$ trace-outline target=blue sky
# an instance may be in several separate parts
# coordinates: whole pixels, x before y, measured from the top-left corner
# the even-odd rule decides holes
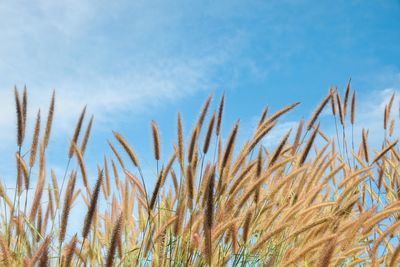
[[[46,113],[52,90],[56,88],[57,102],[54,133],[49,152],[49,159],[61,175],[74,125],[82,107],[88,104],[88,114],[95,114],[95,124],[88,150],[88,158],[92,163],[105,153],[110,154],[105,140],[112,138],[111,130],[117,130],[127,137],[143,159],[151,159],[150,121],[154,119],[159,123],[166,160],[175,136],[176,113],[182,111],[188,133],[205,98],[210,94],[215,95],[214,108],[224,90],[227,102],[224,132],[228,132],[233,122],[240,116],[243,134],[248,133],[266,104],[273,110],[301,100],[301,106],[287,116],[282,131],[291,126],[300,118],[309,116],[333,83],[343,89],[350,76],[359,95],[360,125],[372,128],[378,125],[383,101],[395,90],[400,89],[400,1],[173,1],[56,1],[42,0],[37,1],[4,1],[0,3],[1,40],[0,45],[0,121],[1,133],[0,180],[7,180],[12,174],[15,145],[15,121],[13,95],[13,85],[22,88],[26,83],[30,97],[30,132],[37,108]]]

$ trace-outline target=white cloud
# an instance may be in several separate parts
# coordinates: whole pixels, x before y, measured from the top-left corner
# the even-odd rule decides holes
[[[15,121],[13,97],[13,87],[15,83],[20,89],[25,83],[28,87],[31,118],[34,118],[37,109],[41,107],[43,115],[46,113],[52,90],[56,89],[57,101],[55,129],[63,131],[72,127],[83,106],[87,104],[89,113],[95,114],[97,123],[106,121],[106,117],[121,112],[144,112],[148,109],[176,100],[201,90],[209,90],[214,87],[211,78],[216,67],[225,61],[230,49],[230,40],[223,39],[224,50],[213,51],[205,55],[188,55],[184,57],[170,57],[162,52],[164,48],[164,42],[156,35],[162,32],[158,27],[164,23],[169,23],[172,30],[175,23],[179,23],[161,12],[158,17],[146,17],[151,10],[146,7],[141,15],[140,7],[133,12],[138,16],[125,23],[138,31],[125,32],[132,35],[132,52],[120,54],[118,46],[106,45],[113,39],[112,32],[99,33],[102,19],[115,17],[122,7],[115,4],[97,3],[93,1],[55,1],[42,0],[38,2],[0,2],[0,25],[2,25],[2,41],[0,45],[0,71],[2,75],[0,79],[0,126],[5,130],[0,133],[1,138],[11,140],[14,135]],[[154,49],[149,51],[145,45],[149,35],[154,35],[153,42],[149,48]],[[171,30],[171,38],[182,38],[177,33]],[[147,38],[142,37],[148,27],[155,32],[147,32]],[[138,60],[124,60],[124,54],[128,57]],[[135,42],[142,44],[139,48]]]
[[[234,49],[235,37],[216,40],[224,49],[213,49],[207,47],[200,53],[190,51],[183,55],[175,57],[173,43],[181,43],[182,33],[177,29],[181,21],[175,17],[180,14],[171,15],[158,7],[158,12],[149,7],[134,6],[134,18],[127,20],[118,17],[123,10],[122,6],[106,2],[82,1],[55,1],[42,0],[38,2],[0,2],[0,29],[2,33],[2,42],[0,42],[0,108],[0,148],[2,152],[0,159],[0,180],[12,180],[14,169],[14,163],[16,124],[13,90],[15,83],[20,90],[26,84],[28,88],[29,99],[28,114],[28,132],[31,133],[37,110],[41,108],[43,124],[46,117],[52,91],[56,89],[56,107],[51,148],[60,153],[65,153],[65,147],[60,151],[60,144],[65,144],[84,105],[88,105],[88,114],[94,114],[97,130],[107,123],[109,130],[111,121],[120,121],[123,116],[136,115],[147,112],[202,90],[212,90],[216,87],[212,80],[216,68],[225,62]],[[62,168],[63,156],[56,154],[57,158],[49,157],[49,168]],[[115,20],[122,24],[107,30],[102,29]],[[122,31],[117,35],[118,43],[113,39],[116,30]],[[164,51],[173,49],[171,54]],[[30,142],[28,137],[26,145]]]

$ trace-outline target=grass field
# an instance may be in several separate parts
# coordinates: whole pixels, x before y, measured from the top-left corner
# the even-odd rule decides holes
[[[141,167],[141,158],[127,141],[127,134],[114,132],[109,144],[113,152],[98,168],[98,177],[94,184],[88,177],[85,154],[93,120],[85,123],[85,108],[80,115],[72,136],[64,176],[57,176],[46,163],[46,151],[51,133],[54,110],[57,106],[53,95],[47,115],[38,114],[33,131],[27,131],[27,92],[15,92],[17,129],[15,190],[6,190],[3,184],[0,188],[0,257],[2,266],[319,266],[398,266],[400,257],[399,229],[400,195],[400,150],[393,131],[398,118],[392,109],[394,96],[388,101],[382,119],[385,135],[381,147],[369,147],[368,133],[375,129],[364,129],[361,136],[353,136],[356,123],[356,96],[349,84],[342,93],[333,87],[307,121],[298,121],[298,126],[282,135],[271,151],[263,145],[263,140],[279,123],[286,113],[296,109],[297,103],[289,105],[274,113],[265,109],[253,134],[244,142],[239,142],[240,121],[230,126],[224,124],[224,97],[214,100],[218,104],[216,110],[211,110],[211,97],[207,99],[191,132],[185,133],[180,113],[177,119],[177,135],[175,144],[162,144],[157,123],[151,122],[156,177],[144,177]],[[83,200],[86,217],[81,219],[81,229],[70,229],[70,209],[78,200]],[[327,134],[319,123],[322,110],[331,112],[336,134]],[[164,160],[160,159],[162,147],[172,146],[175,152]],[[221,127],[232,129],[229,136],[222,136]],[[83,187],[74,186],[78,180],[82,181]],[[148,180],[157,180],[151,189]],[[28,198],[28,190],[32,191],[33,198]]]

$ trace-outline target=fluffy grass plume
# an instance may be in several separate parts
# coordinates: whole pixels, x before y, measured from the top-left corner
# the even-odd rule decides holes
[[[398,266],[400,257],[399,235],[400,191],[399,173],[400,159],[399,143],[395,135],[398,118],[394,115],[395,94],[390,97],[386,105],[382,124],[385,132],[381,147],[374,147],[368,133],[377,131],[356,123],[356,93],[349,82],[342,92],[334,85],[309,118],[301,119],[294,130],[286,129],[273,136],[274,142],[267,142],[271,132],[279,127],[286,114],[298,106],[298,102],[270,112],[267,106],[262,111],[258,123],[250,136],[244,136],[247,131],[239,132],[239,119],[234,125],[223,125],[225,94],[217,104],[207,98],[189,135],[185,137],[183,116],[178,112],[177,139],[170,145],[173,149],[171,155],[163,155],[158,124],[151,122],[151,136],[154,155],[150,161],[144,159],[143,171],[128,133],[110,132],[109,151],[97,151],[90,147],[91,130],[94,124],[93,115],[84,127],[86,108],[83,109],[71,134],[66,167],[60,171],[46,161],[55,109],[55,92],[51,98],[45,129],[41,128],[41,114],[37,111],[31,135],[26,127],[28,116],[28,94],[26,88],[22,94],[15,88],[16,119],[16,165],[14,187],[0,183],[0,266]],[[328,104],[332,110],[333,134],[325,128],[327,116],[320,122],[322,112]],[[91,152],[105,154],[98,166],[86,160]],[[71,218],[71,211],[83,207],[84,217]],[[148,183],[152,184],[152,195],[148,196]],[[90,171],[97,168],[97,181]],[[337,115],[342,128],[336,125]],[[73,155],[78,159],[76,163],[71,161]]]

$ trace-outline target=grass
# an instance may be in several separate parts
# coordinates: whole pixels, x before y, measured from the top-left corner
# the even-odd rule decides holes
[[[38,113],[31,141],[27,144],[27,92],[20,93],[15,89],[17,123],[16,166],[15,188],[10,195],[2,183],[0,189],[0,253],[1,266],[257,266],[397,266],[400,258],[399,226],[400,196],[399,176],[400,154],[397,140],[393,137],[395,118],[391,115],[394,96],[388,101],[383,118],[385,137],[380,149],[369,148],[367,130],[363,129],[359,145],[355,144],[354,129],[356,122],[356,97],[349,83],[342,97],[336,88],[332,88],[307,122],[299,121],[299,126],[283,134],[279,142],[269,151],[263,144],[263,139],[278,125],[281,118],[296,107],[298,103],[290,105],[270,115],[265,110],[253,135],[241,144],[237,139],[241,122],[233,124],[230,136],[221,136],[225,101],[223,95],[215,111],[211,111],[212,97],[207,99],[196,123],[186,142],[180,113],[177,124],[177,138],[173,155],[162,160],[162,143],[157,123],[152,120],[151,125],[154,147],[155,177],[144,177],[139,157],[122,133],[114,132],[114,139],[109,141],[112,153],[98,165],[98,179],[91,186],[86,169],[85,152],[94,117],[85,125],[85,107],[78,120],[69,149],[64,175],[58,178],[46,163],[46,152],[51,132],[55,101],[53,94],[43,133],[41,114]],[[78,200],[83,201],[86,210],[81,229],[69,229],[71,209]],[[331,109],[336,131],[333,136],[327,135],[318,123],[320,114],[325,109]],[[155,186],[150,189],[146,183],[150,179],[156,180]],[[76,186],[78,178],[83,180],[82,187]],[[27,196],[30,189],[34,193],[33,200]],[[67,234],[76,230],[76,234]]]

